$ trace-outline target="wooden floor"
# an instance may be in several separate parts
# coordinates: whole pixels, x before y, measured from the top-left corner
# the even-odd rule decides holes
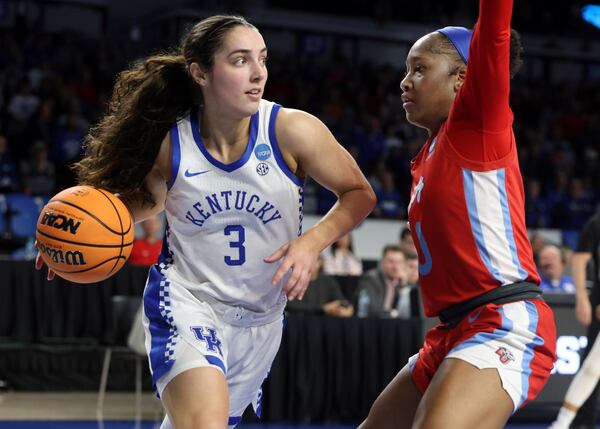
[[[99,420],[97,413],[97,393],[87,391],[85,392],[0,392],[0,429],[158,429],[163,416],[162,405],[154,394],[147,392],[142,395],[141,420],[136,422],[135,394],[126,392],[108,392],[105,399],[103,414]],[[357,425],[317,425],[262,423],[242,423],[238,429],[353,429]],[[506,425],[506,429],[547,429],[548,422],[539,423],[514,423]]]
[[[95,420],[97,416],[97,393],[88,391],[84,392],[42,392],[38,393],[30,392],[0,392],[0,420]],[[133,420],[136,416],[136,409],[135,394],[127,392],[107,392],[104,405],[102,418],[109,420]],[[161,404],[154,394],[145,392],[142,396],[141,419],[146,420],[162,420],[163,413]]]

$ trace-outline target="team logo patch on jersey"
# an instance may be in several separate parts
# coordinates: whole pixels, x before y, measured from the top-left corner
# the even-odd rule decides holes
[[[264,144],[260,144],[255,147],[254,152],[255,156],[261,161],[265,161],[266,160],[270,157],[272,153],[271,149],[268,145]]]
[[[261,176],[265,176],[269,171],[269,167],[267,163],[262,162],[258,164],[256,168],[257,173]]]
[[[507,349],[504,347],[500,346],[496,351],[495,353],[500,357],[500,361],[501,363],[506,365],[510,362],[515,360],[514,356],[511,351]]]

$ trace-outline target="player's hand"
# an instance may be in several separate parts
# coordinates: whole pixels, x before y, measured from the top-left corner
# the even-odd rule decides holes
[[[353,314],[353,307],[350,305],[344,305],[342,300],[336,300],[331,302],[326,303],[323,307],[323,312],[327,315],[337,317],[351,317]]]
[[[287,296],[288,300],[292,301],[297,298],[301,300],[307,288],[312,275],[312,270],[315,265],[319,252],[310,246],[308,241],[304,236],[290,241],[279,248],[271,255],[263,260],[268,263],[273,263],[282,259],[281,265],[273,277],[272,282],[273,285],[278,284],[287,272],[291,269],[291,273],[283,289]]]
[[[577,320],[584,326],[589,326],[591,322],[592,316],[592,311],[591,304],[589,298],[586,296],[581,298],[576,298],[575,312]]]
[[[42,269],[44,265],[45,265],[38,248],[37,241],[34,244],[37,251],[35,266],[36,270],[38,270]],[[53,280],[55,276],[55,272],[49,268],[48,269],[47,280]]]

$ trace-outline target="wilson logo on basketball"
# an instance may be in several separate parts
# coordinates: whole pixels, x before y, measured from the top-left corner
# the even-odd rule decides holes
[[[47,212],[43,215],[41,223],[44,225],[47,225],[57,229],[61,229],[66,232],[67,231],[74,235],[81,224],[81,222],[67,217],[63,215],[59,215]]]
[[[79,251],[64,251],[50,247],[50,246],[40,242],[39,241],[38,245],[41,252],[49,256],[54,263],[60,263],[68,265],[86,265],[86,260],[85,262],[84,255]]]

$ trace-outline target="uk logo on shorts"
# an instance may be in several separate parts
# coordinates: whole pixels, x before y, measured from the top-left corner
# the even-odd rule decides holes
[[[197,326],[190,327],[190,328],[194,334],[197,339],[206,343],[207,350],[211,352],[218,352],[222,356],[221,342],[218,338],[215,329],[209,327]]]
[[[514,356],[511,351],[502,346],[500,346],[496,351],[495,353],[500,357],[500,362],[505,365],[509,363],[510,362],[515,360]]]
[[[271,149],[268,145],[264,144],[260,144],[255,147],[254,152],[255,155],[258,160],[263,161],[267,160],[271,155],[272,153]]]

